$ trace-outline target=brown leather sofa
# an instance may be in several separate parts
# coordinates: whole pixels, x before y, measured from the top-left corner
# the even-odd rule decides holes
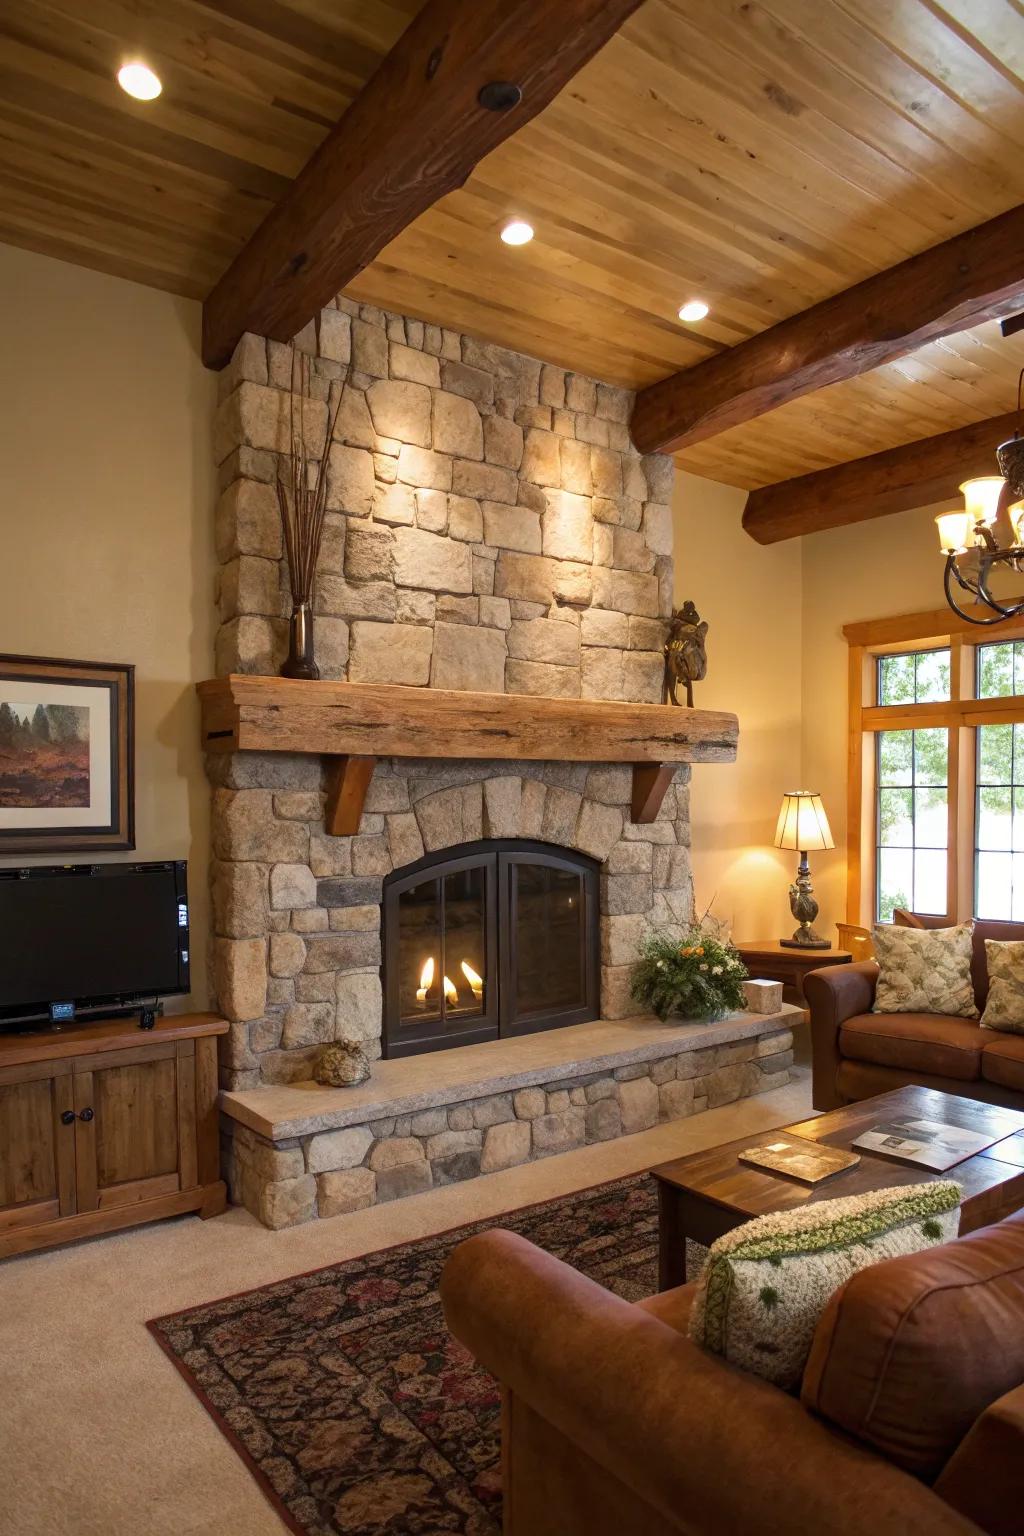
[[[693,1285],[629,1304],[511,1232],[489,1231],[460,1244],[447,1263],[440,1287],[450,1330],[502,1384],[504,1536],[807,1536],[1020,1536],[1024,1519],[1024,1221],[1024,1213],[942,1247],[870,1267],[851,1278],[832,1300],[818,1326],[799,1399],[706,1353],[685,1336]]]
[[[977,1020],[925,1013],[872,1013],[878,969],[874,960],[842,966],[827,966],[806,975],[804,989],[810,1014],[814,1108],[825,1111],[909,1084],[916,1084],[1024,1111],[1024,1036],[981,1029]],[[1024,925],[978,920],[974,929],[972,975],[979,1012],[983,1012],[988,986],[984,939],[1024,939]],[[940,921],[906,917],[915,926],[943,926]]]

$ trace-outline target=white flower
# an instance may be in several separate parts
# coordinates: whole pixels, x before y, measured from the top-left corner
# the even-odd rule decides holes
[[[717,976],[723,974],[723,967],[720,965],[715,965],[712,969],[712,974]]]
[[[701,972],[706,972],[709,970],[709,966],[705,963],[701,963],[699,968]]]

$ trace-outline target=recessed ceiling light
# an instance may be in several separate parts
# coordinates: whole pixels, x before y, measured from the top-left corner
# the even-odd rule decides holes
[[[501,238],[504,243],[514,246],[519,246],[528,243],[534,237],[534,230],[530,224],[521,220],[512,220],[501,229]]]
[[[119,71],[117,77],[118,82],[124,91],[135,99],[146,101],[152,100],[159,96],[162,90],[162,84],[158,76],[145,64],[137,60],[126,63]]]
[[[705,318],[709,312],[709,305],[701,299],[691,299],[682,305],[678,312],[679,318],[686,323],[695,323]]]

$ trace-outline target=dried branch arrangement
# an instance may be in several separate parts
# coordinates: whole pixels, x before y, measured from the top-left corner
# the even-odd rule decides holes
[[[309,356],[292,348],[292,358],[289,427],[290,450],[288,460],[290,475],[283,474],[280,462],[276,484],[293,603],[289,655],[282,669],[283,675],[304,678],[320,676],[312,655],[312,603],[314,579],[322,545],[326,504],[328,465],[340,409],[351,373],[351,364],[339,384],[332,410],[330,398],[334,388],[328,390],[327,424],[319,459],[311,458],[308,451],[306,429],[306,407],[311,401]]]

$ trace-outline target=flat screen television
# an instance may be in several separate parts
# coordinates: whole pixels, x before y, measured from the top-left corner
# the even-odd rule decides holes
[[[41,1020],[60,1021],[150,1006],[157,998],[188,992],[190,986],[187,869],[185,861],[34,867],[0,870],[0,1030]]]

